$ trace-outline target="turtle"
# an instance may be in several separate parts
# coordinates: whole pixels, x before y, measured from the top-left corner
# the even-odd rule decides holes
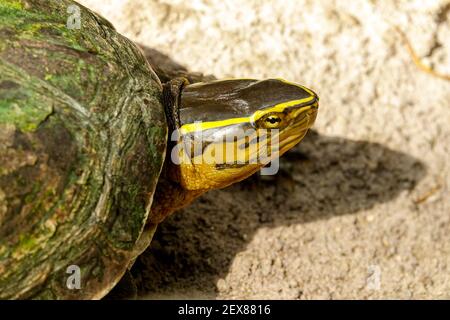
[[[301,141],[316,119],[319,98],[315,92],[301,85],[278,78],[262,79],[244,78],[216,80],[183,72],[165,72],[163,66],[151,66],[139,46],[117,32],[113,25],[103,17],[72,0],[0,0],[0,299],[102,299],[118,283],[136,259],[149,245],[157,227],[165,218],[209,190],[223,188],[244,179],[261,170],[267,169],[273,161]],[[228,150],[234,150],[233,162],[228,159]]]

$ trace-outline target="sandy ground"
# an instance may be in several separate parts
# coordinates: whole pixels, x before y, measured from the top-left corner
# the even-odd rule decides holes
[[[417,69],[394,26],[404,29],[421,58],[438,70],[450,74],[450,1],[310,1],[305,1],[139,0],[82,0],[83,4],[99,12],[112,21],[120,32],[140,43],[159,50],[190,69],[222,77],[281,77],[307,85],[319,93],[322,104],[314,132],[282,159],[280,174],[275,177],[256,177],[226,189],[208,193],[186,209],[174,215],[160,226],[151,248],[139,259],[133,272],[138,281],[142,298],[267,298],[280,299],[355,298],[450,298],[450,82],[433,77]]]

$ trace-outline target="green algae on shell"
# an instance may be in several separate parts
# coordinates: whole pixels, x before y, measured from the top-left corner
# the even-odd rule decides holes
[[[161,100],[161,84],[139,49],[130,41],[118,34],[106,20],[73,1],[65,0],[0,0],[0,142],[0,237],[0,299],[27,298],[100,298],[110,290],[120,278],[144,241],[152,237],[143,231],[165,154],[167,135],[167,127]],[[67,270],[72,264],[81,268],[81,290],[72,290],[67,287]],[[70,29],[65,25],[69,16],[67,9],[71,4],[80,7],[82,21],[80,29]]]

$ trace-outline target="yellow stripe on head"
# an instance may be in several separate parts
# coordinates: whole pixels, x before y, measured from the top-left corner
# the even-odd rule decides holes
[[[276,112],[283,112],[285,109],[310,102],[316,98],[314,94],[309,97],[302,99],[294,100],[278,104],[272,107],[257,111],[252,115],[248,117],[231,118],[229,119],[215,121],[192,123],[183,125],[180,129],[181,134],[185,134],[189,133],[194,132],[223,127],[236,124],[246,123],[250,123],[254,124],[260,118],[269,113]]]
[[[194,132],[223,127],[235,124],[247,123],[250,122],[251,117],[242,117],[238,118],[234,118],[216,121],[202,122],[200,122],[182,125],[180,129],[181,134],[185,134],[189,133]]]

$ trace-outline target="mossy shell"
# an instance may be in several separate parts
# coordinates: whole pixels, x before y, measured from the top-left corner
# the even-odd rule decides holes
[[[152,230],[144,230],[158,178],[164,161],[168,132],[161,98],[162,92],[161,83],[138,48],[129,40],[117,33],[109,22],[75,2],[67,0],[0,0],[0,299],[33,298],[84,299],[101,298],[118,282],[132,259],[148,244]]]

